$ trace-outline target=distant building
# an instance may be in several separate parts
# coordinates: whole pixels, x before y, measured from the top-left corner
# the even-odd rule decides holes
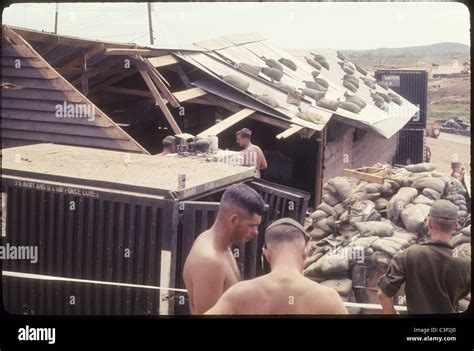
[[[457,64],[451,64],[453,65],[448,65],[436,66],[432,69],[431,74],[432,72],[432,78],[447,78],[462,77],[469,76],[470,72],[466,69],[466,66]]]

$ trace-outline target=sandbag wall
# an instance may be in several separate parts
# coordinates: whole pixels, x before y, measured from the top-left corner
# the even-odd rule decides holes
[[[408,166],[404,168],[393,168],[387,164],[377,164],[373,166],[391,170],[385,178],[383,184],[373,183],[350,177],[335,177],[326,182],[323,187],[322,202],[307,219],[307,230],[312,239],[308,245],[310,256],[305,262],[304,273],[310,279],[335,288],[345,301],[364,303],[378,303],[376,296],[378,279],[386,270],[393,256],[400,251],[412,245],[429,239],[427,224],[428,215],[433,202],[438,199],[447,199],[459,208],[458,230],[452,235],[453,255],[462,255],[469,259],[471,255],[470,216],[467,211],[465,188],[458,180],[444,173],[438,172],[432,164],[423,163]],[[403,304],[403,286],[397,299],[399,304]],[[359,309],[352,309],[350,313],[360,313]]]

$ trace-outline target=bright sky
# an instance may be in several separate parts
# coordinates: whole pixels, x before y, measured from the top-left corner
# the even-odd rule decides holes
[[[469,9],[461,3],[438,2],[424,3],[416,2],[398,3],[394,2],[376,3],[342,3],[338,2],[322,3],[268,3],[153,3],[152,8],[153,28],[156,45],[189,43],[219,37],[224,35],[259,31],[282,48],[320,48],[325,47],[339,49],[372,49],[382,47],[400,47],[426,45],[441,42],[456,42],[470,45]],[[147,3],[60,3],[59,8],[58,33],[68,35],[119,42],[132,42],[149,46]],[[14,4],[3,11],[3,24],[54,32],[55,3]]]

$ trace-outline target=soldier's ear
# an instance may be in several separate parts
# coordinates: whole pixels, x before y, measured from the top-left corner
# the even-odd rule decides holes
[[[229,219],[230,223],[234,225],[237,224],[239,218],[237,214],[233,214]]]

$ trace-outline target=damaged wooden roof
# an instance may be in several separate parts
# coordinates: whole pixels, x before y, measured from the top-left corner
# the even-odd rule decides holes
[[[3,26],[2,47],[2,148],[27,144],[33,144],[43,142],[96,147],[108,149],[128,151],[149,154],[146,150],[135,141],[54,69],[38,54],[28,42],[7,26]]]
[[[201,51],[177,50],[173,52],[181,58],[219,80],[224,84],[232,86],[234,92],[233,100],[245,105],[268,113],[268,108],[273,109],[273,115],[284,116],[297,124],[295,118],[303,119],[317,125],[316,130],[321,130],[333,115],[341,117],[348,123],[361,128],[369,127],[382,136],[389,138],[405,125],[412,116],[417,112],[418,108],[395,92],[382,85],[361,68],[348,61],[344,56],[333,50],[319,50],[305,53],[300,56],[295,56],[279,48],[260,35],[251,33],[194,43]],[[205,90],[211,87],[194,82],[198,86]],[[296,90],[297,101],[288,93]],[[213,93],[220,94],[218,87]],[[259,109],[255,104],[264,106]],[[228,92],[226,98],[232,98]]]

